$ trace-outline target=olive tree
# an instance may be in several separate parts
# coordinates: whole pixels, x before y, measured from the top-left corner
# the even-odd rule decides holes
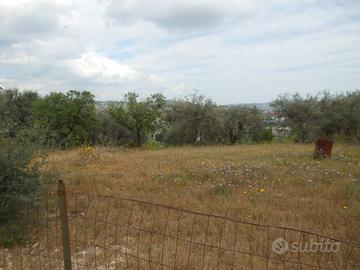
[[[159,118],[163,109],[165,104],[165,100],[162,94],[158,93],[150,96],[143,100],[140,100],[138,94],[134,92],[128,92],[124,97],[122,101],[119,105],[113,105],[109,107],[109,112],[113,119],[120,125],[128,130],[135,141],[135,145],[138,147],[141,147],[145,139],[156,131],[156,122]]]

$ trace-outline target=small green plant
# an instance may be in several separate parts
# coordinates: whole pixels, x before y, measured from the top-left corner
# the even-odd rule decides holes
[[[155,140],[150,140],[142,147],[145,149],[150,150],[154,150],[164,148],[164,145],[163,145],[159,142]]]
[[[226,186],[221,184],[216,186],[213,189],[213,191],[216,195],[221,196],[227,197],[231,195],[231,190]]]

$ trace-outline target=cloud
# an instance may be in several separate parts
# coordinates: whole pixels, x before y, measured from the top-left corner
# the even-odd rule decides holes
[[[151,22],[159,27],[170,31],[177,30],[183,31],[202,30],[206,30],[214,28],[226,22],[247,18],[256,11],[262,1],[257,0],[247,1],[226,1],[221,3],[213,0],[200,0],[196,1],[184,0],[165,1],[157,0],[152,1],[142,0],[137,1],[129,0],[118,1],[112,0],[108,6],[106,14],[108,18],[120,24],[132,24],[141,21]]]
[[[230,0],[221,2],[213,0],[174,0],[170,1],[124,0],[120,1],[108,0],[13,0],[0,2],[0,84],[7,87],[20,87],[38,89],[42,95],[54,91],[65,91],[69,89],[84,89],[92,91],[98,99],[119,99],[128,89],[137,91],[143,96],[160,91],[170,98],[191,93],[194,89],[220,103],[250,102],[271,100],[284,90],[314,92],[327,88],[335,91],[359,88],[360,78],[360,2],[356,0],[338,1],[282,0]]]
[[[0,63],[3,64],[12,65],[25,64],[29,64],[36,63],[37,59],[36,57],[28,53],[19,51],[19,52],[14,53],[9,56],[7,53],[0,53]]]
[[[61,30],[61,20],[69,11],[69,5],[66,5],[66,1],[63,2],[59,1],[40,1],[18,0],[14,0],[10,1],[0,1],[0,45],[7,45],[35,38],[40,38],[56,34]]]
[[[139,72],[133,69],[127,65],[100,55],[94,52],[88,52],[83,54],[80,58],[65,61],[66,65],[78,75],[85,78],[94,80],[100,82],[108,83],[115,82],[131,81],[136,80],[139,76]]]

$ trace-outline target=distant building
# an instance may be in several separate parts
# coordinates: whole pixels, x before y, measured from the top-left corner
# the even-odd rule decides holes
[[[292,130],[290,127],[273,126],[272,129],[272,133],[274,136],[279,138],[280,137],[288,137],[290,134]]]
[[[280,117],[276,112],[270,111],[268,111],[264,113],[264,122],[267,127],[267,128],[271,129],[272,133],[275,137],[280,138],[288,137],[290,134],[292,130],[290,127],[284,126],[283,127],[285,119],[284,117]]]
[[[270,125],[275,125],[281,123],[283,123],[285,119],[284,117],[280,117],[276,112],[265,112],[264,115],[265,115],[265,119],[264,120],[265,124]]]

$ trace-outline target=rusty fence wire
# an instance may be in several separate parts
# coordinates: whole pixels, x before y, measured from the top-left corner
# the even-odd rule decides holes
[[[288,228],[264,225],[236,220],[222,216],[207,214],[144,201],[92,194],[85,194],[69,191],[66,193],[69,246],[68,253],[64,251],[64,235],[59,195],[55,193],[44,197],[42,204],[23,214],[32,215],[34,221],[31,225],[31,237],[23,244],[6,248],[0,246],[0,269],[133,269],[239,269],[243,270],[284,269],[360,269],[360,248],[358,244],[338,240],[314,233]],[[69,257],[70,265],[64,264],[64,255]]]

